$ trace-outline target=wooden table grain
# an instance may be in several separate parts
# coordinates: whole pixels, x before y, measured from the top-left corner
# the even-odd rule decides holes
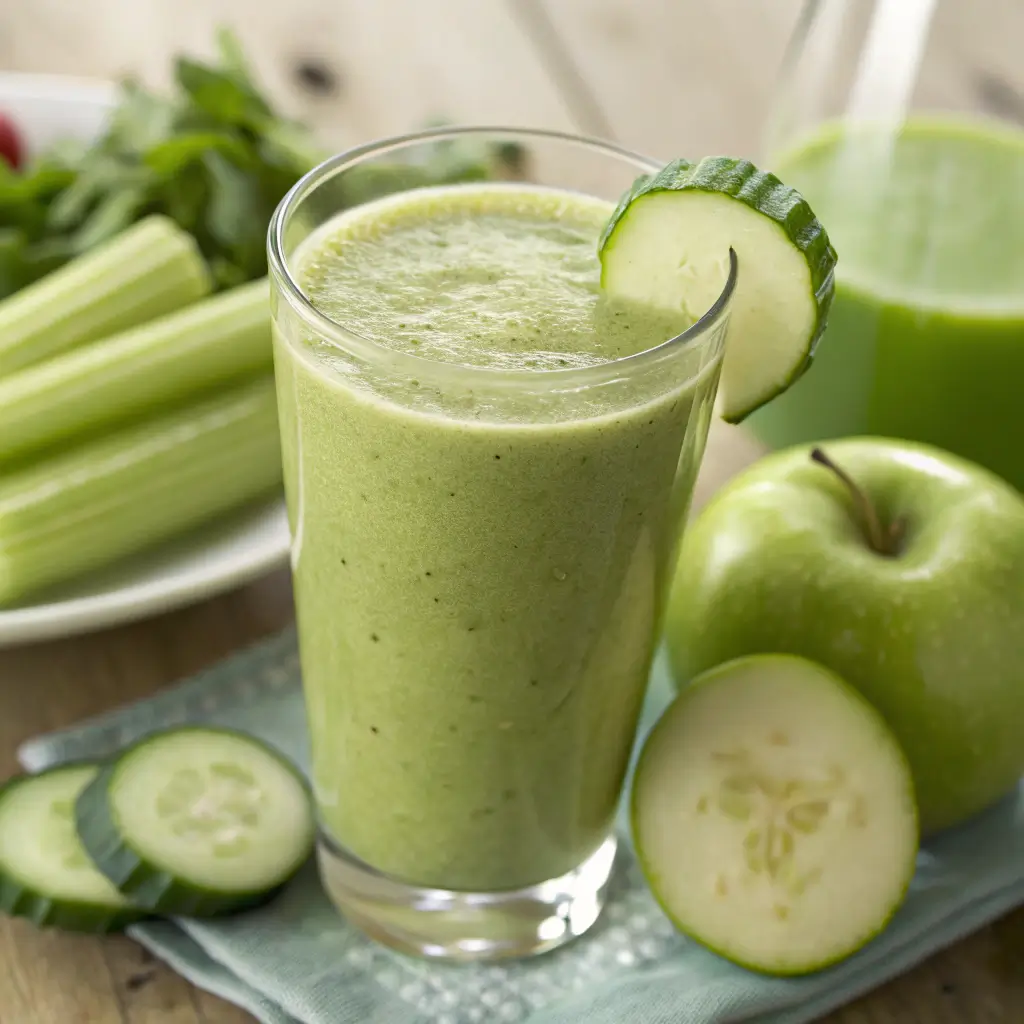
[[[267,87],[285,110],[315,124],[325,139],[338,147],[408,128],[440,115],[460,120],[570,128],[611,137],[657,156],[716,151],[753,152],[785,40],[799,11],[797,0],[448,0],[31,0],[0,4],[0,69],[115,76],[131,72],[154,84],[167,83],[170,55],[179,50],[209,53],[217,24],[234,27]],[[283,626],[292,616],[288,574],[282,571],[244,589],[158,618],[84,637],[0,651],[0,776],[16,771],[16,745],[34,734],[146,695]],[[0,919],[0,1024],[245,1024],[249,1015],[192,987],[126,939],[80,937],[36,930],[22,922]],[[1021,1024],[1024,1020],[1024,912],[1017,912],[827,1019],[832,1024]],[[760,451],[742,432],[719,426],[712,433],[698,490],[697,505]]]

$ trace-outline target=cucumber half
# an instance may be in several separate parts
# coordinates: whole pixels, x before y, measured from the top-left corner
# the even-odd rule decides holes
[[[612,215],[601,239],[602,288],[611,296],[675,311],[681,308],[693,323],[711,307],[724,287],[728,275],[730,247],[737,253],[739,268],[719,392],[719,412],[725,420],[736,423],[786,389],[807,370],[824,328],[833,295],[836,254],[824,229],[800,194],[771,174],[759,170],[747,160],[709,156],[695,164],[679,159],[655,175],[639,178]]]
[[[143,915],[92,865],[75,832],[74,803],[82,789],[92,781],[100,769],[96,764],[79,763],[45,771],[37,775],[15,777],[0,789],[0,910],[14,916],[25,917],[40,926],[53,926],[76,931],[100,933],[118,929]]]
[[[108,764],[83,791],[76,802],[77,829],[84,847],[101,872],[134,903],[158,914],[203,917],[256,905],[270,898],[301,866],[312,850],[315,826],[308,789],[298,771],[277,752],[247,735],[211,727],[181,727],[145,737]]]
[[[821,969],[855,952],[881,931],[901,903],[914,872],[918,841],[918,823],[910,772],[905,757],[880,715],[851,687],[818,664],[791,655],[757,655],[731,661],[698,677],[670,706],[645,742],[632,787],[632,822],[637,853],[653,895],[680,930],[731,961],[765,974],[794,975]]]

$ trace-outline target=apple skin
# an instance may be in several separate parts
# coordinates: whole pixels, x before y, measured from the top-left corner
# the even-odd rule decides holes
[[[884,524],[905,516],[905,536],[896,556],[879,555],[867,542],[849,490],[831,470],[810,460],[811,446],[801,445],[766,457],[732,480],[704,509],[684,534],[667,612],[666,639],[678,686],[726,660],[754,653],[793,653],[824,664],[856,687],[881,712],[905,750],[915,779],[923,834],[958,824],[1013,790],[1024,771],[1024,497],[983,468],[930,446],[879,438],[850,438],[819,445],[872,499]]]

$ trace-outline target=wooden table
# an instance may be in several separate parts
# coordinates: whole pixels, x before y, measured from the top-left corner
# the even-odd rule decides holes
[[[439,114],[461,120],[571,128],[611,137],[660,157],[716,151],[754,152],[782,48],[798,12],[799,0],[279,0],[35,0],[0,4],[0,68],[107,76],[132,71],[155,83],[166,82],[170,55],[177,50],[209,51],[217,23],[234,25],[269,89],[284,109],[316,124],[337,147],[406,129]],[[24,738],[145,695],[286,624],[292,613],[288,579],[283,571],[245,589],[160,618],[86,637],[0,652],[0,773],[15,771],[15,747]],[[21,922],[0,919],[0,1024],[242,1024],[249,1015],[191,987],[125,938],[98,939],[39,932]],[[1024,1021],[1024,912],[1018,912],[831,1018],[832,1024],[999,1024]],[[697,503],[758,452],[739,431],[717,428],[709,445]]]

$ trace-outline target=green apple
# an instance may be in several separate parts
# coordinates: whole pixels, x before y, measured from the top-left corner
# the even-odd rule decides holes
[[[706,506],[684,536],[668,609],[667,640],[677,682],[682,685],[710,667],[746,654],[774,652],[799,654],[825,665],[859,689],[883,715],[906,752],[914,776],[922,831],[928,833],[959,823],[1011,791],[1024,771],[1024,498],[983,468],[931,447],[881,438],[854,438],[822,444],[823,451],[801,446],[768,456],[734,479]]]

